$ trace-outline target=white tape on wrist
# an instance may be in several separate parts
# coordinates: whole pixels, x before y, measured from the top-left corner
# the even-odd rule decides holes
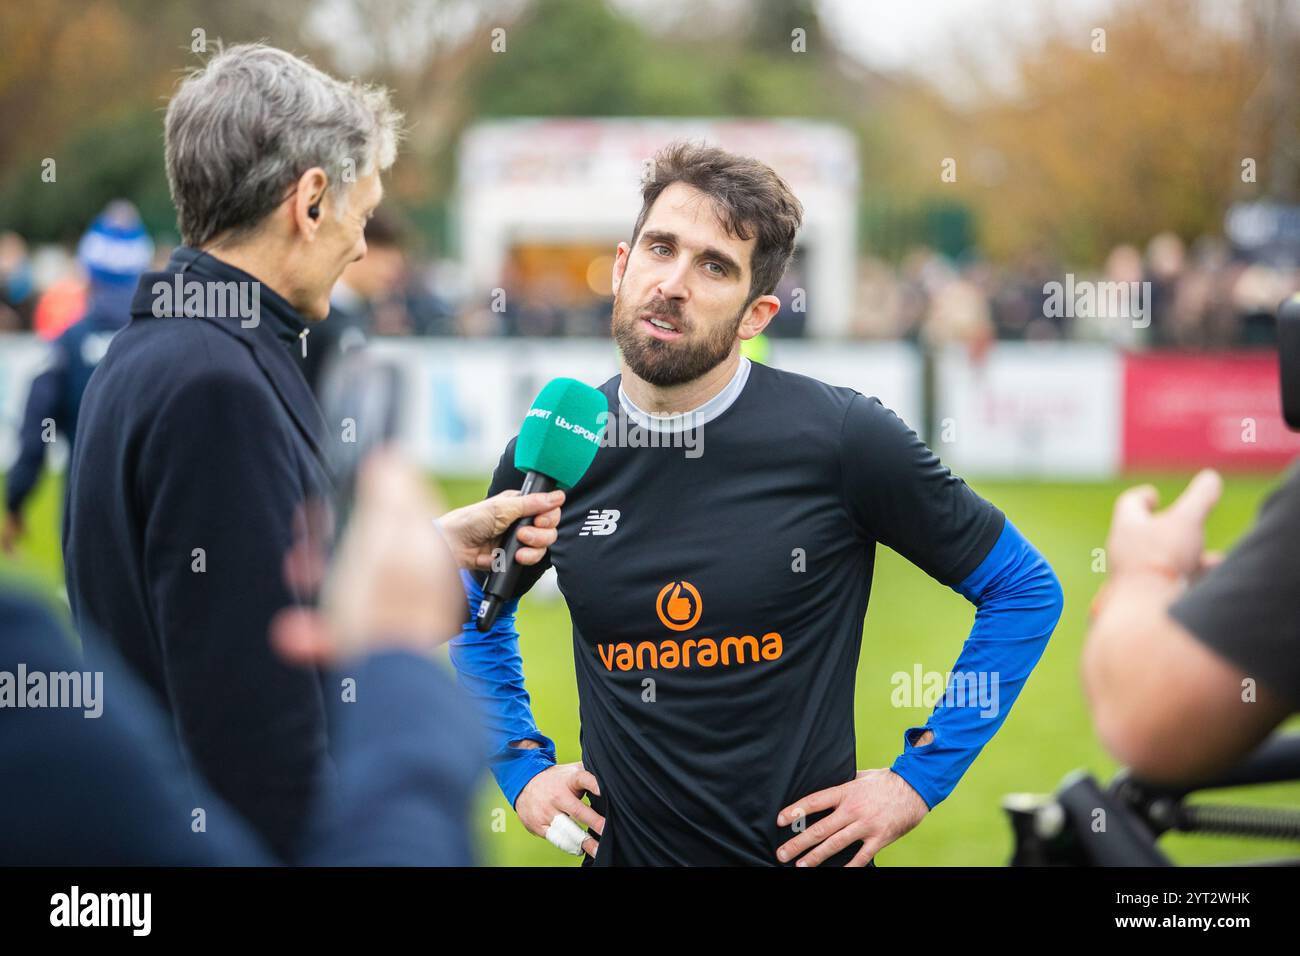
[[[583,855],[582,844],[588,835],[570,817],[562,813],[558,813],[553,819],[544,834],[546,840],[561,850],[572,855]]]

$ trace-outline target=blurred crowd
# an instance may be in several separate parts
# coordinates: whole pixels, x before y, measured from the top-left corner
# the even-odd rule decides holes
[[[1276,304],[1300,288],[1300,268],[1242,259],[1222,240],[1205,236],[1188,248],[1177,235],[1162,232],[1145,246],[1121,245],[1112,250],[1099,270],[1076,272],[1044,255],[1001,267],[978,260],[958,262],[924,246],[912,250],[896,264],[868,256],[859,260],[856,303],[849,334],[858,339],[905,340],[935,345],[959,342],[976,349],[995,340],[1064,340],[1109,342],[1117,345],[1203,349],[1272,345]],[[368,256],[348,267],[334,292],[331,331],[333,337],[392,335],[483,337],[609,335],[610,299],[552,276],[525,282],[508,262],[499,290],[468,290],[455,262],[412,255],[411,235],[396,221],[379,214],[367,228]],[[0,332],[32,332],[52,340],[86,313],[90,282],[83,249],[29,244],[21,235],[0,231]],[[769,333],[779,338],[799,338],[809,334],[808,311],[788,307],[799,282],[797,261],[777,292],[786,304]],[[1070,293],[1091,283],[1094,288],[1120,282],[1133,292],[1126,312],[1108,312],[1103,290],[1094,308],[1078,307]],[[159,242],[154,255],[154,268],[164,265],[169,249]]]
[[[419,261],[406,253],[407,237],[395,221],[376,216],[366,228],[368,255],[347,267],[332,296],[332,330],[345,337],[359,332],[366,335],[460,335],[456,310],[445,290],[452,288],[445,263]],[[86,313],[92,290],[93,269],[89,256],[93,254],[84,236],[75,250],[57,244],[33,245],[12,231],[0,231],[0,332],[31,332],[53,341]],[[149,269],[163,269],[172,247],[160,241],[154,248]]]
[[[1156,235],[1143,250],[1131,244],[1114,247],[1099,270],[1074,272],[1044,256],[1028,259],[1007,268],[980,262],[959,264],[929,249],[914,250],[896,266],[872,258],[860,262],[853,335],[860,338],[920,340],[932,344],[960,342],[973,346],[992,340],[1064,340],[1109,342],[1117,345],[1198,349],[1263,346],[1274,342],[1274,314],[1279,302],[1300,288],[1300,268],[1237,258],[1224,241],[1206,236],[1189,248],[1172,232]],[[1115,311],[1107,287],[1124,288],[1124,304]],[[1083,286],[1091,285],[1091,309],[1080,297]]]

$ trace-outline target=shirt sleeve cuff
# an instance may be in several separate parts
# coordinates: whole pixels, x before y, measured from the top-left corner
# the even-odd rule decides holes
[[[890,769],[904,779],[922,798],[928,809],[932,809],[949,795],[940,789],[926,772],[925,761],[926,751],[914,747],[911,741],[913,736],[919,737],[924,730],[934,730],[928,727],[911,727],[904,733],[904,750],[894,761]],[[934,740],[926,745],[927,749],[934,746]]]
[[[556,764],[554,743],[540,734],[529,739],[542,738],[537,741],[543,745],[539,748],[527,748],[507,747],[491,761],[492,772],[505,798],[513,808],[519,795],[533,777]]]

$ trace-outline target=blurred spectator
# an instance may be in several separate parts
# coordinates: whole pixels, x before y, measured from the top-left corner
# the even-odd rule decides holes
[[[862,260],[858,271],[857,308],[851,320],[851,333],[854,337],[872,339],[892,339],[903,338],[907,330],[903,327],[903,290],[895,270],[879,259],[869,258]]]
[[[1165,230],[1148,240],[1145,255],[1136,244],[1118,244],[1097,269],[1065,267],[1043,251],[1000,266],[976,258],[956,263],[930,247],[911,248],[897,264],[865,255],[857,262],[857,293],[848,335],[858,339],[919,341],[944,341],[985,341],[989,327],[998,341],[1101,341],[1127,348],[1221,349],[1272,345],[1276,304],[1300,287],[1300,272],[1287,262],[1255,261],[1234,255],[1223,238],[1202,236],[1188,249],[1178,235]],[[506,258],[497,286],[469,294],[455,261],[413,258],[409,238],[390,215],[380,213],[367,227],[368,254],[347,269],[333,293],[331,319],[312,331],[304,364],[309,381],[317,381],[326,358],[373,335],[494,337],[609,337],[610,300],[563,275],[523,264],[514,254]],[[33,328],[48,338],[84,309],[84,282],[59,247],[43,247],[30,254],[21,236],[0,233],[0,332]],[[1098,307],[1087,314],[1047,314],[1048,284],[1064,282],[1069,271],[1075,283],[1150,283],[1130,305],[1149,309],[1149,327]],[[780,338],[808,336],[814,300],[795,262],[777,290],[784,305],[770,334]],[[795,292],[803,288],[803,312],[795,309]]]
[[[1155,315],[1152,287],[1142,285],[1146,281],[1144,260],[1138,248],[1130,244],[1121,244],[1108,253],[1101,276],[1082,276],[1085,280],[1094,278],[1108,288],[1125,287],[1130,290],[1130,297],[1119,310],[1112,310],[1108,300],[1104,307],[1100,304],[1089,314],[1076,316],[1073,333],[1083,339],[1098,340],[1125,347],[1140,346],[1144,334],[1142,326],[1149,330],[1153,324],[1159,326],[1159,318]]]
[[[0,549],[10,554],[25,531],[23,508],[39,477],[49,445],[57,435],[65,439],[70,453],[74,441],[82,397],[93,371],[103,357],[113,336],[130,321],[130,299],[141,274],[149,266],[154,248],[133,204],[119,199],[109,204],[87,231],[79,244],[78,257],[89,278],[88,307],[86,314],[57,336],[52,344],[47,365],[31,384],[19,435],[19,455],[7,474],[4,524],[0,534]]]
[[[0,232],[0,331],[17,331],[30,327],[35,300],[33,272],[25,240],[14,231]]]
[[[1152,316],[1153,344],[1168,345],[1176,339],[1175,331],[1177,326],[1173,319],[1173,309],[1180,281],[1184,274],[1185,252],[1182,241],[1176,234],[1167,231],[1158,234],[1151,239],[1147,247],[1143,280],[1150,283],[1148,305]]]
[[[47,247],[34,255],[33,264],[36,285],[39,290],[33,314],[32,328],[41,338],[52,341],[86,312],[88,290],[82,267],[75,261],[70,259],[63,250],[56,247]]]
[[[464,300],[459,265],[449,258],[430,262],[412,270],[413,276],[408,288],[408,294],[412,303],[412,311],[419,333],[437,336],[453,336],[462,334],[456,303]]]
[[[931,347],[941,347],[950,344],[963,344],[974,354],[981,354],[995,338],[995,330],[988,301],[983,292],[975,283],[965,279],[958,279],[941,284],[932,297],[922,331],[922,339]]]
[[[319,396],[322,377],[336,355],[362,345],[372,334],[391,335],[412,334],[411,323],[400,291],[405,269],[402,232],[396,220],[381,211],[375,214],[365,227],[366,255],[346,267],[331,292],[329,315],[324,322],[311,329],[305,354],[300,356],[305,376],[313,391]]]
[[[1252,264],[1243,269],[1232,287],[1232,301],[1239,323],[1237,338],[1239,344],[1265,346],[1271,345],[1275,339],[1274,313],[1277,305],[1295,289],[1295,278],[1290,273],[1260,264]]]
[[[506,334],[514,336],[554,336],[562,333],[565,301],[568,297],[568,285],[557,277],[551,277],[524,284],[514,296],[507,292],[506,309],[503,315]]]
[[[442,293],[433,267],[423,269],[423,275],[409,274],[404,287],[404,295],[413,333],[417,335],[440,336],[458,335],[455,310]]]

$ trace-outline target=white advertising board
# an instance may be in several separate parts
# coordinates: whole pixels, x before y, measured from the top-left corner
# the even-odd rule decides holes
[[[954,347],[940,354],[936,371],[936,433],[929,444],[952,469],[962,474],[1014,477],[1099,478],[1114,476],[1120,468],[1122,432],[1123,354],[1107,346],[1072,343],[998,343],[979,361],[972,360],[966,348]]]

